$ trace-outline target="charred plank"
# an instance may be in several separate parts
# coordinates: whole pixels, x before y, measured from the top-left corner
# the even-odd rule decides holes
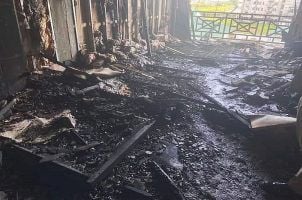
[[[40,164],[40,160],[44,157],[34,153],[28,149],[15,144],[8,144],[3,150],[3,155],[4,165],[10,162],[13,162],[13,166],[17,172],[26,173],[35,178],[40,182],[44,184],[66,189],[70,189],[72,190],[76,188],[85,190],[90,188],[90,185],[85,181],[89,178],[86,175],[77,170],[66,165],[56,161],[41,163]]]
[[[90,184],[94,185],[99,181],[100,181],[108,176],[114,167],[123,159],[125,155],[127,155],[130,150],[146,135],[149,130],[155,123],[155,121],[153,121],[153,122],[145,126],[136,133],[130,137],[127,141],[125,141],[109,159],[98,171],[91,175],[87,182]]]
[[[149,163],[149,167],[150,167],[155,185],[157,189],[164,198],[168,200],[185,200],[185,198],[183,194],[172,179],[169,176],[155,161]]]
[[[124,186],[123,191],[123,196],[127,197],[125,198],[137,199],[150,200],[154,199],[153,195],[152,195],[149,193],[143,190],[141,190],[137,188],[130,186]]]

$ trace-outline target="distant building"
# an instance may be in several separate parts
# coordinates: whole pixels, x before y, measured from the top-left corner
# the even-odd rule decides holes
[[[276,15],[287,16],[293,16],[295,13],[295,1],[296,1],[297,10],[301,1],[301,0],[238,0],[238,4],[236,9],[235,12],[243,13],[256,14]]]

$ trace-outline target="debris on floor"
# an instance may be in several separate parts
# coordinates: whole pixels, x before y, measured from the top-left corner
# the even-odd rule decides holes
[[[0,132],[0,136],[12,139],[19,143],[21,142],[28,143],[43,143],[48,141],[60,134],[65,132],[71,129],[75,128],[76,121],[72,115],[70,110],[67,110],[49,119],[34,117],[34,119],[27,119],[22,121],[15,124],[10,125],[5,132],[1,133]]]
[[[266,195],[258,183],[279,178],[291,178],[300,162],[296,159],[298,153],[287,149],[283,155],[268,155],[264,160],[258,146],[267,147],[267,145],[257,145],[259,135],[249,130],[253,129],[262,131],[268,128],[295,127],[297,122],[294,111],[298,103],[291,87],[295,69],[300,63],[273,58],[266,58],[256,51],[262,47],[229,43],[219,44],[174,41],[160,46],[151,58],[145,57],[146,49],[137,43],[124,41],[120,43],[112,42],[112,53],[79,52],[77,60],[63,63],[45,54],[40,54],[49,62],[40,70],[30,75],[25,89],[17,94],[13,103],[5,103],[4,108],[10,104],[5,113],[11,110],[11,114],[1,120],[0,137],[0,149],[3,153],[1,179],[0,190],[10,198],[17,193],[21,198],[46,199],[46,195],[57,190],[67,190],[55,198],[71,195],[71,199],[140,199],[248,199],[251,195],[260,200]],[[30,187],[25,189],[23,181],[30,180]],[[79,192],[67,193],[74,188],[78,188]],[[291,98],[283,98],[284,93]],[[30,193],[35,189],[38,193]],[[294,149],[296,144],[290,144]],[[20,179],[15,185],[15,179]],[[182,52],[195,52],[189,54]]]

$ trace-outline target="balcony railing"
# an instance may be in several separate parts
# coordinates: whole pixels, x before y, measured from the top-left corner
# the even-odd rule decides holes
[[[191,21],[192,27],[192,35],[193,39],[198,40],[222,39],[241,40],[248,40],[261,42],[278,43],[283,43],[282,38],[284,34],[288,33],[293,16],[264,15],[258,14],[233,13],[215,12],[206,12],[192,11],[192,17]]]

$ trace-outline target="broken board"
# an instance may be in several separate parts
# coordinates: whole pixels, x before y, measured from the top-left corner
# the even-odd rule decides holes
[[[145,126],[136,133],[133,135],[121,145],[120,146],[115,153],[113,153],[106,163],[101,167],[98,171],[91,175],[87,182],[92,185],[98,184],[97,183],[97,182],[102,180],[109,175],[109,174],[113,169],[124,157],[146,134],[155,123],[155,121],[153,121],[153,122]]]
[[[292,127],[295,127],[296,125],[297,119],[292,117],[281,116],[269,115],[252,115],[254,116],[250,116],[251,129],[253,130],[257,130],[271,128]]]

